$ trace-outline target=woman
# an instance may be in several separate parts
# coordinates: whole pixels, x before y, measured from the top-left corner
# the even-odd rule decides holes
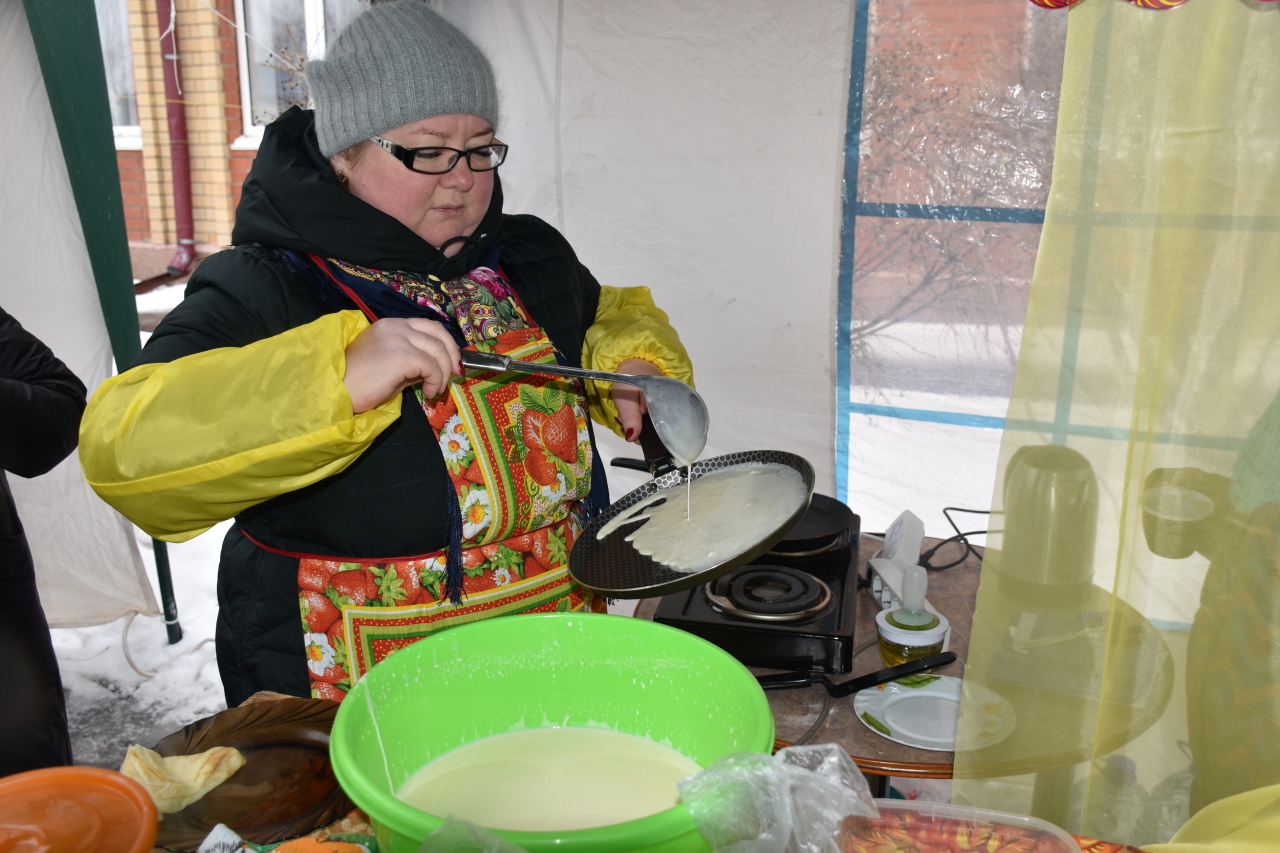
[[[218,660],[229,706],[260,690],[340,699],[358,676],[395,649],[450,624],[529,610],[603,610],[603,603],[567,577],[567,554],[588,512],[608,504],[604,479],[592,451],[586,412],[633,440],[639,429],[640,401],[624,392],[531,376],[463,373],[460,348],[506,353],[519,358],[692,378],[685,351],[644,288],[601,288],[557,231],[535,217],[503,215],[497,170],[507,150],[494,136],[498,106],[492,71],[478,48],[417,0],[392,0],[361,14],[308,71],[315,113],[293,108],[268,127],[238,208],[232,248],[207,259],[192,277],[184,301],[161,323],[133,368],[102,386],[86,412],[81,457],[89,480],[101,496],[154,536],[180,542],[233,515],[238,519],[224,543],[219,576]]]

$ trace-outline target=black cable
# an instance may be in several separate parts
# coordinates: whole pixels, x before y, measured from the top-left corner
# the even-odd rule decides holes
[[[957,535],[967,535],[962,533],[950,515],[951,512],[960,512],[970,514],[979,514],[990,515],[990,510],[985,510],[967,509],[955,507],[944,507],[942,511],[944,516],[955,531]]]
[[[920,558],[919,565],[930,571],[943,571],[959,565],[968,559],[970,555],[978,556],[966,537],[986,533],[985,530],[964,532],[939,542],[935,547],[923,553]],[[952,542],[961,542],[965,546],[961,557],[951,563],[940,566],[934,566],[929,561],[932,556],[944,546]]]
[[[816,720],[811,727],[792,743],[792,746],[806,745],[825,723],[828,718],[833,699],[828,691],[823,691],[823,703],[818,716]]]
[[[972,556],[979,556],[966,537],[989,533],[986,530],[963,532],[951,516],[951,512],[990,515],[990,510],[967,509],[956,507],[945,507],[942,511],[948,522],[956,532],[956,535],[944,540],[934,547],[921,555],[919,564],[930,571],[943,571],[959,565]],[[953,562],[942,566],[934,566],[929,563],[930,558],[945,545],[957,541],[964,545],[964,550],[960,558]]]
[[[832,706],[833,698],[829,690],[824,691],[823,703],[816,720],[803,734],[792,743],[793,747],[808,743],[822,727],[828,718]],[[873,646],[877,645],[878,640],[874,638],[856,647],[850,658],[856,659],[859,654]]]

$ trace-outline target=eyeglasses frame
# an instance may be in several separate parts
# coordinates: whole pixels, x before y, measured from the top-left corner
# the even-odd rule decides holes
[[[463,150],[445,146],[424,146],[416,148],[406,147],[374,135],[370,140],[394,156],[414,173],[438,175],[450,173],[465,157],[472,172],[492,171],[504,163],[510,146],[493,139],[490,143]],[[448,168],[438,172],[425,172],[414,168],[412,164],[418,152],[425,150],[453,152],[455,156]],[[486,148],[501,149],[498,163],[487,169],[476,169],[471,166],[470,153]]]

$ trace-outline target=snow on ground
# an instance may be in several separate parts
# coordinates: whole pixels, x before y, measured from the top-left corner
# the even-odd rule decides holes
[[[74,758],[77,763],[118,768],[130,742],[152,747],[160,738],[225,707],[212,641],[217,613],[216,574],[218,555],[229,521],[188,542],[168,547],[179,617],[185,637],[177,644],[170,646],[161,616],[138,616],[129,628],[129,649],[138,668],[156,673],[155,678],[145,678],[128,665],[121,642],[126,617],[105,625],[51,630],[67,697]],[[137,531],[143,559],[155,589],[155,570],[150,538]]]
[[[145,293],[136,295],[137,310],[140,315],[155,315],[162,316],[175,307],[182,301],[186,287],[185,283],[166,285],[156,288]]]
[[[941,512],[945,506],[989,510],[992,502],[1002,430],[853,413],[849,415],[847,503],[862,518],[862,531],[883,531],[903,510],[909,510],[923,521],[927,536],[945,538],[955,534]],[[1004,417],[1007,400],[999,398],[955,397],[922,392],[887,391],[878,393],[873,401],[882,406]],[[988,516],[952,513],[963,531],[988,530]],[[975,544],[985,544],[985,536],[970,537]]]

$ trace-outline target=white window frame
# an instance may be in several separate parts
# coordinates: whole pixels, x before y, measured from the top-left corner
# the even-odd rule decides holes
[[[249,71],[249,56],[246,27],[245,0],[234,0],[234,9],[237,51],[237,63],[242,113],[242,134],[230,144],[231,150],[257,150],[262,140],[264,126],[254,123]],[[322,58],[326,50],[326,37],[324,0],[302,0],[304,15],[304,35],[308,59]]]
[[[136,150],[140,152],[143,148],[141,125],[113,125],[114,146],[116,151]]]
[[[326,15],[324,5],[324,0],[304,0],[304,33],[308,60],[322,58],[326,50]]]
[[[238,68],[242,113],[242,134],[230,146],[232,150],[257,150],[262,137],[262,127],[253,123],[248,68],[248,54],[245,21],[244,0],[234,0],[234,9],[238,63]]]

